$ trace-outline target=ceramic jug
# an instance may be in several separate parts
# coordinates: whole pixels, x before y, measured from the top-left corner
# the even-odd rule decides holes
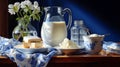
[[[44,8],[45,12],[45,17],[42,25],[41,32],[41,37],[43,41],[44,46],[45,45],[48,45],[54,47],[59,45],[59,43],[61,43],[64,39],[65,38],[67,37],[67,30],[69,30],[72,22],[72,14],[70,9],[68,8],[62,9],[61,7],[55,6],[51,6],[53,7],[46,7]],[[67,12],[69,16],[68,18],[68,22],[66,26],[66,23],[64,19],[64,14]]]

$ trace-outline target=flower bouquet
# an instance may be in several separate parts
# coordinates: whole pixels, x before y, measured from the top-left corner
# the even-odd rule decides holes
[[[18,26],[16,27],[15,28],[12,33],[12,37],[18,40],[22,37],[24,36],[31,35],[31,33],[33,33],[33,35],[38,32],[31,31],[33,32],[31,32],[30,29],[35,30],[35,28],[34,27],[30,25],[30,22],[35,20],[39,21],[40,19],[40,18],[42,11],[37,1],[33,1],[35,2],[33,4],[30,0],[26,0],[21,2],[16,2],[13,4],[9,4],[8,7],[8,12],[12,15],[17,15],[16,21],[17,19],[18,23]]]

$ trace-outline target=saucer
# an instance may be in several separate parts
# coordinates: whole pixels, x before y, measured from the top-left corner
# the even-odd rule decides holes
[[[64,48],[60,48],[59,46],[55,47],[54,48],[58,50],[58,54],[61,55],[61,54],[66,55],[74,55],[85,54],[85,50],[84,47],[78,48],[68,48],[70,49]]]
[[[76,54],[76,53],[80,52],[80,49],[60,49],[63,54],[65,55],[69,55]]]
[[[44,53],[48,52],[48,48],[24,48],[23,45],[20,44],[13,47],[18,51],[22,53],[26,53],[30,54],[37,53]]]

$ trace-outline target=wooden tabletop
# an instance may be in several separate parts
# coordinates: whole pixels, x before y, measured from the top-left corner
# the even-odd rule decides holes
[[[105,60],[103,61],[107,60],[106,61],[110,60],[114,60],[117,61],[115,60],[120,61],[120,55],[106,55],[108,56],[104,55],[56,55],[58,56],[54,56],[51,60],[50,62],[57,63],[71,63],[75,62],[73,63],[84,62],[99,62]],[[0,56],[0,63],[2,59],[2,61],[8,61],[8,63],[12,63],[11,62],[9,59],[9,58],[2,56]]]
[[[108,63],[108,66],[110,62],[110,64],[113,63],[118,63],[119,65],[120,59],[120,55],[56,55],[58,56],[54,56],[50,61],[48,65],[48,67],[51,67],[57,65],[55,66],[60,66],[61,64],[65,65],[65,64],[69,65],[66,67],[71,66],[72,67],[70,64],[74,65],[75,63],[77,66],[81,64],[80,63],[84,64],[85,66],[85,63],[91,63],[88,65],[95,63],[99,64],[97,63],[99,63],[100,66],[102,63]],[[0,56],[0,66],[2,65],[10,65],[10,64],[14,66],[12,67],[17,67],[15,66],[17,65],[8,58],[3,56]],[[8,66],[4,66],[6,67]]]
[[[90,62],[102,62],[111,60],[115,61],[118,60],[120,61],[120,55],[106,55],[108,56],[104,55],[73,55],[69,56],[65,55],[57,55],[59,56],[54,56],[51,60],[51,62],[58,63],[77,63]]]

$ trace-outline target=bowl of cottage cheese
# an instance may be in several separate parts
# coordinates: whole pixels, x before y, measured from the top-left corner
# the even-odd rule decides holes
[[[60,49],[59,47],[60,51],[61,49],[62,54],[69,55],[75,54],[75,53],[79,52],[81,48],[76,44],[72,41],[67,38],[66,38],[63,40],[64,41],[59,44]]]

